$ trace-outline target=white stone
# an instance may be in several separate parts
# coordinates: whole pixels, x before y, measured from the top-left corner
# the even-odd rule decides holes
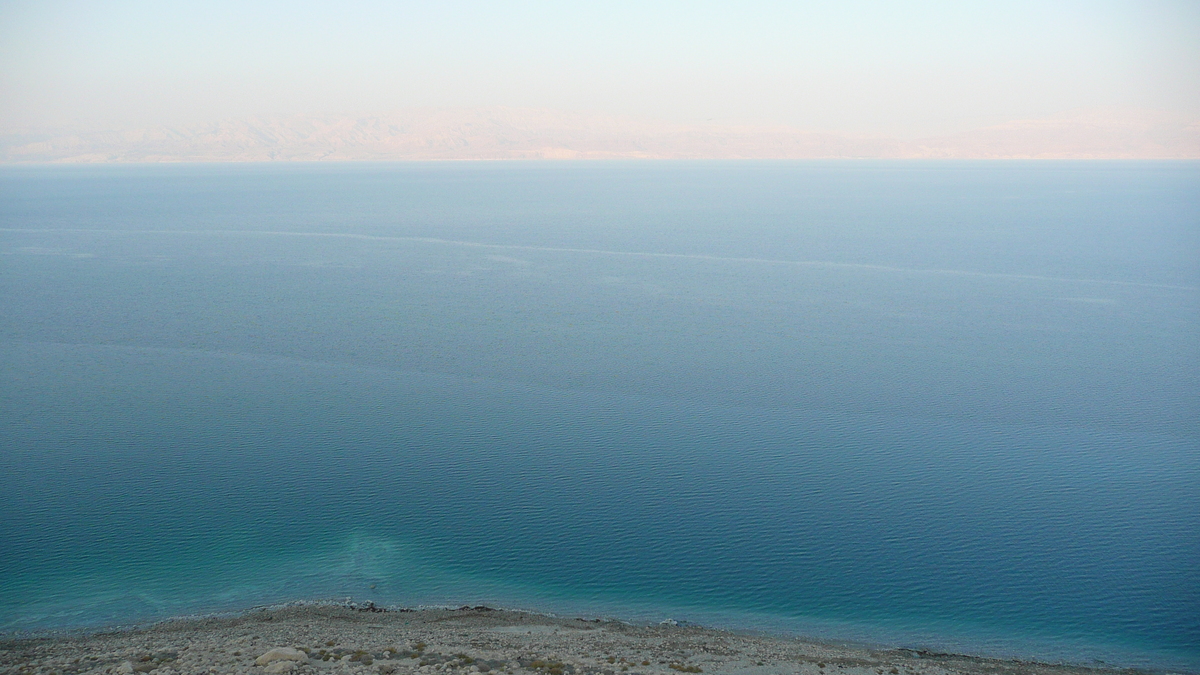
[[[256,659],[255,664],[261,666],[265,666],[277,661],[286,661],[305,662],[309,659],[304,652],[290,647],[283,647],[271,649]]]
[[[134,668],[132,662],[128,661],[125,661],[114,669],[114,673],[121,675],[128,675],[134,673]]]
[[[264,668],[264,672],[273,674],[280,673],[286,673],[292,670],[297,666],[297,662],[289,660],[280,660],[271,663]]]

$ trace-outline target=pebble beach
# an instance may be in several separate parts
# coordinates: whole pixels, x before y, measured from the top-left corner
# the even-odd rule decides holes
[[[236,616],[171,620],[145,627],[64,636],[11,638],[0,642],[0,673],[19,675],[213,675],[217,674],[374,675],[672,675],[683,673],[767,675],[1100,675],[1122,671],[1087,667],[825,643],[783,637],[743,634],[688,625],[635,625],[613,620],[558,617],[480,607],[453,609],[385,610],[373,606],[307,605],[253,610]]]

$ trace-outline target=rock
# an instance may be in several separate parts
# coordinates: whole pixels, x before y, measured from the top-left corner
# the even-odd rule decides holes
[[[120,675],[131,675],[134,671],[134,667],[131,661],[126,661],[121,664],[115,668],[113,672]]]
[[[280,673],[287,673],[297,667],[297,662],[289,660],[280,660],[271,663],[264,668],[264,672],[273,674]]]
[[[304,663],[309,659],[305,653],[293,648],[286,647],[271,649],[256,659],[256,665],[263,666],[279,661],[299,662]]]
[[[375,666],[376,671],[382,675],[387,675],[396,671],[398,666],[393,663],[382,663]]]

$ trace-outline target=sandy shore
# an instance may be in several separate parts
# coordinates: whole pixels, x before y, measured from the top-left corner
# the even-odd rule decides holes
[[[297,606],[254,611],[236,617],[174,620],[141,629],[66,637],[17,639],[0,642],[0,672],[47,675],[126,675],[138,672],[162,675],[223,673],[317,675],[471,675],[490,672],[499,675],[675,675],[693,673],[767,675],[944,675],[976,673],[994,675],[1092,675],[1117,672],[1083,667],[832,645],[794,639],[745,635],[699,627],[666,625],[636,626],[620,622],[561,618],[484,608],[378,612],[339,606]]]

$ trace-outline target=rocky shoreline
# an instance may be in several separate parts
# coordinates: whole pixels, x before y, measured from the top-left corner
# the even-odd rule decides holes
[[[24,675],[215,675],[221,673],[252,675],[478,675],[676,675],[686,673],[768,675],[1098,675],[1123,671],[905,650],[880,650],[785,638],[746,635],[694,626],[666,625],[638,626],[612,620],[572,619],[478,607],[389,611],[369,606],[306,605],[256,610],[232,617],[171,620],[140,629],[71,636],[11,639],[0,642],[0,673]]]

